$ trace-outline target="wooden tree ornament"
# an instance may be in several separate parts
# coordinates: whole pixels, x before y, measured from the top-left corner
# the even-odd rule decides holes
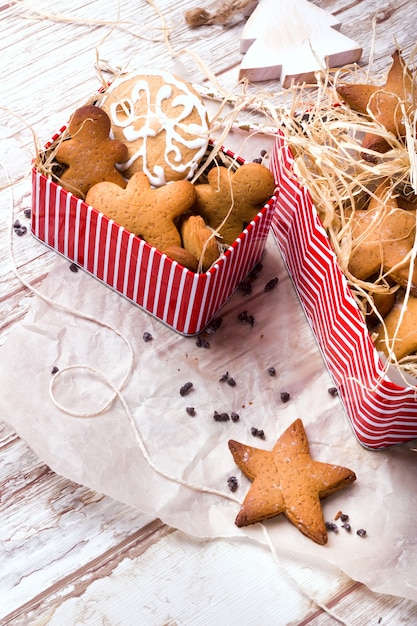
[[[240,68],[239,78],[246,78],[252,82],[279,79],[285,88],[289,87],[292,83],[315,82],[315,72],[326,67],[335,67],[359,61],[363,49],[355,42],[338,31],[342,25],[334,16],[306,0],[260,0],[252,3],[243,10],[249,17],[241,35],[240,50],[244,55]]]

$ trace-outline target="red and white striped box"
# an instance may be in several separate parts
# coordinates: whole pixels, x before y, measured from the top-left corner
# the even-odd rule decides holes
[[[233,244],[207,272],[197,274],[185,268],[114,222],[33,168],[32,173],[32,232],[37,238],[170,327],[184,335],[194,335],[200,333],[218,313],[220,309],[261,258],[263,254],[275,206],[275,196],[268,201]],[[223,149],[225,154],[241,163],[244,161],[230,151]]]
[[[307,317],[311,325],[329,370],[334,380],[355,434],[363,446],[372,449],[381,449],[417,438],[417,393],[415,388],[400,386],[391,381],[384,371],[384,366],[372,342],[365,323],[335,256],[307,189],[299,185],[292,170],[293,156],[282,135],[278,134],[272,155],[271,167],[280,188],[272,224],[272,230],[297,291]]]

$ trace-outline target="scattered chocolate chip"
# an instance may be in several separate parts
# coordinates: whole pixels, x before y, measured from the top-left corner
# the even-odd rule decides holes
[[[260,155],[263,157],[265,157],[267,154],[267,150],[263,149],[260,151]]]
[[[262,158],[254,158],[252,161],[252,162],[260,164],[262,164]]]
[[[265,435],[263,430],[255,427],[251,427],[251,434],[255,437],[262,438],[260,439],[265,439]]]
[[[290,399],[290,394],[287,392],[281,392],[280,395],[281,401],[284,403],[288,402]]]
[[[236,382],[234,378],[230,377],[229,377],[227,381],[227,383],[228,385],[234,387],[232,386],[236,386]]]
[[[272,377],[276,375],[276,372],[275,367],[271,366],[272,367],[269,367],[267,371],[269,375],[270,376]]]
[[[225,372],[219,379],[219,382],[227,382],[229,378],[229,372]]]
[[[338,528],[336,524],[334,522],[330,522],[326,521],[325,524],[327,530],[338,533]]]
[[[219,318],[214,318],[209,324],[206,329],[206,332],[211,334],[217,331],[221,326],[223,322],[223,318],[221,317],[217,317]]]
[[[59,370],[60,369],[56,366],[53,366],[51,369],[51,373],[52,375],[56,374]]]
[[[31,208],[27,208],[23,210],[25,217],[29,219],[31,218],[31,214],[32,212]]]
[[[143,340],[146,342],[148,342],[152,340],[153,338],[152,334],[146,331],[143,334]]]
[[[194,407],[186,407],[186,411],[188,415],[193,416],[195,416],[196,412]]]
[[[14,224],[13,222],[13,227],[14,231],[17,236],[22,236],[27,233],[27,228],[26,226],[21,224],[19,220],[15,220]]]
[[[338,395],[338,391],[336,387],[330,387],[329,389],[328,387],[328,392],[330,395],[334,397]]]
[[[258,262],[252,270],[249,275],[249,276],[252,280],[256,279],[258,275],[261,271],[263,268],[263,266],[261,262]]]
[[[78,272],[78,267],[75,263],[71,263],[69,267],[70,271],[75,273]]]
[[[180,395],[183,396],[187,395],[193,387],[193,383],[191,382],[186,382],[180,389]]]
[[[365,537],[367,533],[366,530],[361,528],[357,530],[356,534],[361,537]]]
[[[248,313],[246,310],[238,314],[238,320],[249,324],[252,326],[254,325],[254,316],[250,315],[248,315]]]
[[[348,523],[346,522],[342,524],[342,528],[344,528],[347,532],[351,532],[351,525]]]
[[[274,277],[273,279],[269,280],[266,284],[264,288],[265,291],[270,291],[276,287],[279,281],[278,277]]]
[[[249,295],[251,294],[253,290],[251,281],[249,280],[244,280],[246,281],[242,281],[239,286],[239,291],[245,295]]]
[[[213,414],[213,418],[215,421],[222,422],[229,421],[230,417],[229,416],[226,412],[219,413],[215,410]]]
[[[227,480],[228,486],[230,490],[230,491],[234,492],[237,490],[238,486],[238,482],[236,477],[234,476],[230,476]]]
[[[206,348],[206,349],[210,348],[210,342],[204,339],[200,336],[198,336],[196,340],[196,344],[198,348],[199,347]]]
[[[343,512],[340,516],[341,521],[343,522],[347,522],[349,518],[350,517],[346,514],[343,514]]]
[[[238,413],[232,411],[230,417],[233,422],[235,422],[239,421],[240,417]]]

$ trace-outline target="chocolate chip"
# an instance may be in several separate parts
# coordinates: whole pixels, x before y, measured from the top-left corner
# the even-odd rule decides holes
[[[284,403],[288,402],[290,399],[290,394],[287,392],[281,392],[280,395],[281,401]]]
[[[71,263],[69,267],[70,271],[75,273],[78,272],[78,267],[75,263]]]
[[[219,379],[219,382],[227,382],[229,378],[229,372],[225,372]]]
[[[346,514],[343,514],[343,512],[340,516],[341,521],[343,522],[347,522],[349,518],[350,517]]]
[[[217,331],[221,326],[223,322],[223,318],[221,317],[217,317],[219,318],[214,318],[209,324],[206,329],[206,332],[211,334]]]
[[[365,537],[367,533],[367,531],[366,530],[361,528],[357,530],[356,534],[361,537]]]
[[[269,375],[270,376],[272,377],[276,375],[276,372],[275,367],[271,366],[272,367],[269,367],[267,371]]]
[[[27,228],[26,226],[21,224],[19,220],[15,220],[14,224],[13,222],[13,227],[14,231],[17,236],[22,236],[27,233]]]
[[[327,530],[338,533],[338,528],[336,524],[334,522],[330,522],[326,521],[325,524]]]
[[[213,419],[218,422],[225,422],[230,420],[230,419],[229,415],[225,412],[219,413],[215,410],[213,414]]]
[[[206,348],[206,349],[210,348],[210,342],[204,339],[200,336],[198,336],[196,340],[196,344],[198,348],[199,347]]]
[[[270,291],[276,287],[279,281],[278,277],[274,277],[273,279],[269,280],[266,284],[264,288],[265,291]]]
[[[232,421],[235,422],[239,421],[240,417],[238,413],[232,411],[230,416]]]
[[[328,387],[328,392],[330,395],[334,397],[338,395],[338,391],[336,387],[330,387],[329,389]]]
[[[228,486],[230,490],[230,491],[234,492],[237,490],[238,486],[238,482],[236,477],[234,476],[230,476],[227,480]]]
[[[52,375],[56,374],[59,370],[60,369],[56,366],[53,366],[51,369],[51,373]]]
[[[245,281],[243,281],[239,286],[239,291],[245,295],[249,295],[252,293],[253,289],[251,281],[247,280]]]
[[[258,275],[261,271],[263,268],[263,266],[261,262],[258,262],[255,266],[251,271],[249,275],[250,278],[252,279],[256,279]]]
[[[180,389],[180,395],[183,396],[187,395],[193,387],[193,383],[191,382],[186,382]]]
[[[143,334],[143,341],[148,342],[152,340],[153,338],[152,334],[149,332],[145,331]]]
[[[186,411],[188,415],[193,416],[195,416],[196,412],[194,407],[186,407]]]
[[[342,528],[344,528],[347,532],[351,532],[351,525],[348,523],[346,522],[342,524]]]
[[[27,208],[23,210],[25,217],[29,219],[31,218],[31,208]]]
[[[247,311],[246,310],[238,314],[238,320],[249,324],[252,326],[254,325],[254,317],[253,315],[249,315]]]
[[[255,437],[262,438],[260,439],[265,439],[265,435],[263,430],[255,427],[251,427],[251,434]]]
[[[229,378],[227,381],[227,384],[230,386],[236,386],[236,382],[234,378],[230,377]]]

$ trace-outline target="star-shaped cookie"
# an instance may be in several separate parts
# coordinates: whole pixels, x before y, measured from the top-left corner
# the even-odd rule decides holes
[[[415,109],[416,86],[413,75],[403,59],[398,49],[392,54],[393,61],[387,76],[385,85],[380,86],[371,84],[339,84],[336,88],[337,92],[352,109],[365,115],[371,114],[373,119],[396,137],[403,137],[405,133],[404,116],[403,107],[407,116]],[[390,148],[390,144],[382,137],[377,134],[367,133],[363,140],[361,147],[381,153],[387,152]],[[368,160],[373,161],[373,155],[364,153],[363,157]]]
[[[320,499],[352,483],[356,478],[355,473],[348,468],[316,461],[311,458],[307,438],[302,421],[298,418],[281,436],[271,451],[263,450],[230,440],[229,447],[236,463],[244,474],[252,483],[235,521],[236,525],[241,527],[283,514],[305,535],[320,545],[327,543],[327,532],[320,503]]]

